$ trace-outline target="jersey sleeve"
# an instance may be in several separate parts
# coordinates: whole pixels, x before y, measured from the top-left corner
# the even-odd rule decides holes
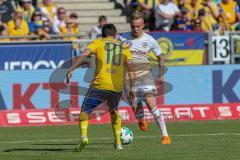
[[[122,46],[125,47],[123,51],[124,57],[126,62],[127,61],[132,61],[132,56],[130,50],[131,49],[127,46]]]
[[[118,40],[122,42],[122,43],[127,42],[127,39],[125,38],[121,35],[117,35],[116,38]]]
[[[99,40],[94,40],[94,41],[90,43],[87,47],[87,49],[91,51],[92,54],[96,54],[97,52],[97,41]]]
[[[162,50],[156,40],[152,38],[151,42],[152,44],[152,50],[155,56],[158,56],[162,54]]]

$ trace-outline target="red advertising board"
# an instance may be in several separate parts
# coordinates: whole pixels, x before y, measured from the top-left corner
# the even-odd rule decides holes
[[[29,110],[10,110],[0,111],[0,126],[31,126],[42,125],[77,124],[78,122],[78,118],[80,111],[78,108],[69,108],[71,109],[53,110],[55,109]],[[159,106],[160,109],[165,116],[166,121],[178,121],[201,120],[215,120],[236,119],[240,119],[240,103],[228,103],[226,104],[214,104],[192,105],[171,105]],[[97,124],[110,123],[110,117],[106,110],[102,109],[98,109],[93,112],[90,118],[90,123]],[[130,107],[120,107],[119,109],[123,122],[134,122],[135,120],[134,115]],[[153,121],[153,117],[146,107],[144,110],[145,119],[149,121]]]

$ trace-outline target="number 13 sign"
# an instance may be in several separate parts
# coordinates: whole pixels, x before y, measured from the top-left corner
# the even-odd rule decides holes
[[[212,43],[213,47],[212,48],[213,62],[221,61],[225,61],[226,63],[230,63],[230,44],[229,37],[227,36],[213,36],[212,39]]]

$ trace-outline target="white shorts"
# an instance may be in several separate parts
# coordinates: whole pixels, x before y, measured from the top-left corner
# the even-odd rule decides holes
[[[136,96],[138,100],[138,101],[144,99],[145,94],[152,94],[156,96],[158,95],[157,89],[155,85],[154,79],[151,72],[149,70],[149,72],[140,77],[137,77],[136,82],[135,80],[136,92]],[[126,80],[125,82],[124,91],[127,99],[129,99],[128,93],[130,88],[129,84],[129,80]]]

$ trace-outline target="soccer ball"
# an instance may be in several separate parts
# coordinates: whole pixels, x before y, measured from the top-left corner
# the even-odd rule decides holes
[[[121,143],[124,145],[130,144],[131,143],[133,139],[133,135],[132,131],[128,128],[126,127],[122,127],[121,130]]]

